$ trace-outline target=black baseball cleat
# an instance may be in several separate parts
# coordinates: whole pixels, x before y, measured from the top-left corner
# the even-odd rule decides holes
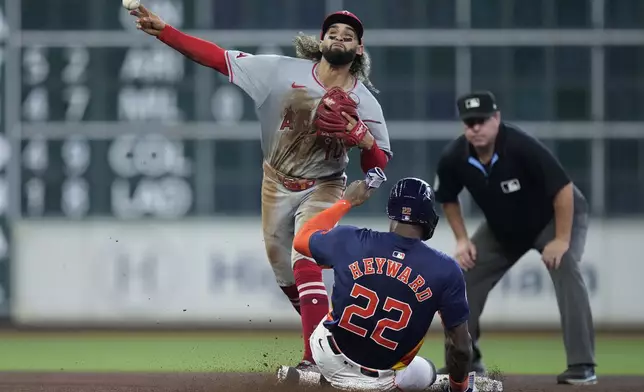
[[[597,377],[595,373],[594,366],[584,365],[573,365],[568,367],[568,369],[559,375],[557,377],[557,383],[560,384],[583,385],[592,385],[597,384]]]

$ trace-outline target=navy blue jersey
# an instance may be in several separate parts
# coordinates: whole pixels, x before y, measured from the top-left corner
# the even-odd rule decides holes
[[[456,261],[447,255],[428,246],[420,240],[403,237],[391,232],[380,232],[348,226],[338,226],[326,233],[319,231],[310,236],[309,247],[312,255],[318,264],[334,270],[334,285],[332,295],[332,309],[324,325],[331,331],[341,351],[351,359],[364,366],[376,369],[392,369],[409,363],[420,349],[436,312],[440,312],[445,328],[452,328],[466,321],[470,315],[466,298],[464,277]]]

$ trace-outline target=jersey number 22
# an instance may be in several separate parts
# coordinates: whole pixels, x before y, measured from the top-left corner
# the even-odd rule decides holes
[[[364,308],[354,304],[346,307],[342,314],[338,325],[343,328],[362,337],[366,337],[368,332],[366,329],[356,325],[351,322],[351,316],[356,316],[364,319],[368,319],[374,316],[378,308],[380,300],[376,292],[356,283],[353,286],[350,295],[354,298],[363,297],[367,299],[367,304]],[[383,336],[384,329],[390,329],[396,331],[401,331],[407,327],[412,314],[412,310],[409,304],[400,301],[390,297],[386,297],[382,309],[387,312],[394,310],[400,311],[400,316],[397,320],[385,318],[379,320],[371,334],[370,338],[378,344],[390,350],[396,350],[398,343]]]

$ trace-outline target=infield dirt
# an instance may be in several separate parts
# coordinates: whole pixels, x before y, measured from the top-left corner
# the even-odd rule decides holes
[[[65,373],[47,373],[16,372],[12,373],[0,373],[0,392],[33,392],[37,391],[68,392],[221,392],[253,392],[324,391],[331,390],[326,388],[297,388],[275,385],[275,378],[274,374],[248,373]],[[565,385],[555,385],[555,376],[529,376],[507,375],[504,378],[504,391],[521,392],[608,391],[606,392],[644,391],[644,377],[620,376],[600,377],[598,385],[580,387]]]

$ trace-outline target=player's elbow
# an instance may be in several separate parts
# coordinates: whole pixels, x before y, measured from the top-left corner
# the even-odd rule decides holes
[[[454,347],[453,354],[456,360],[463,363],[469,363],[472,359],[473,355],[473,351],[472,347],[471,340],[468,332],[467,339],[463,339],[463,342],[457,343]]]

